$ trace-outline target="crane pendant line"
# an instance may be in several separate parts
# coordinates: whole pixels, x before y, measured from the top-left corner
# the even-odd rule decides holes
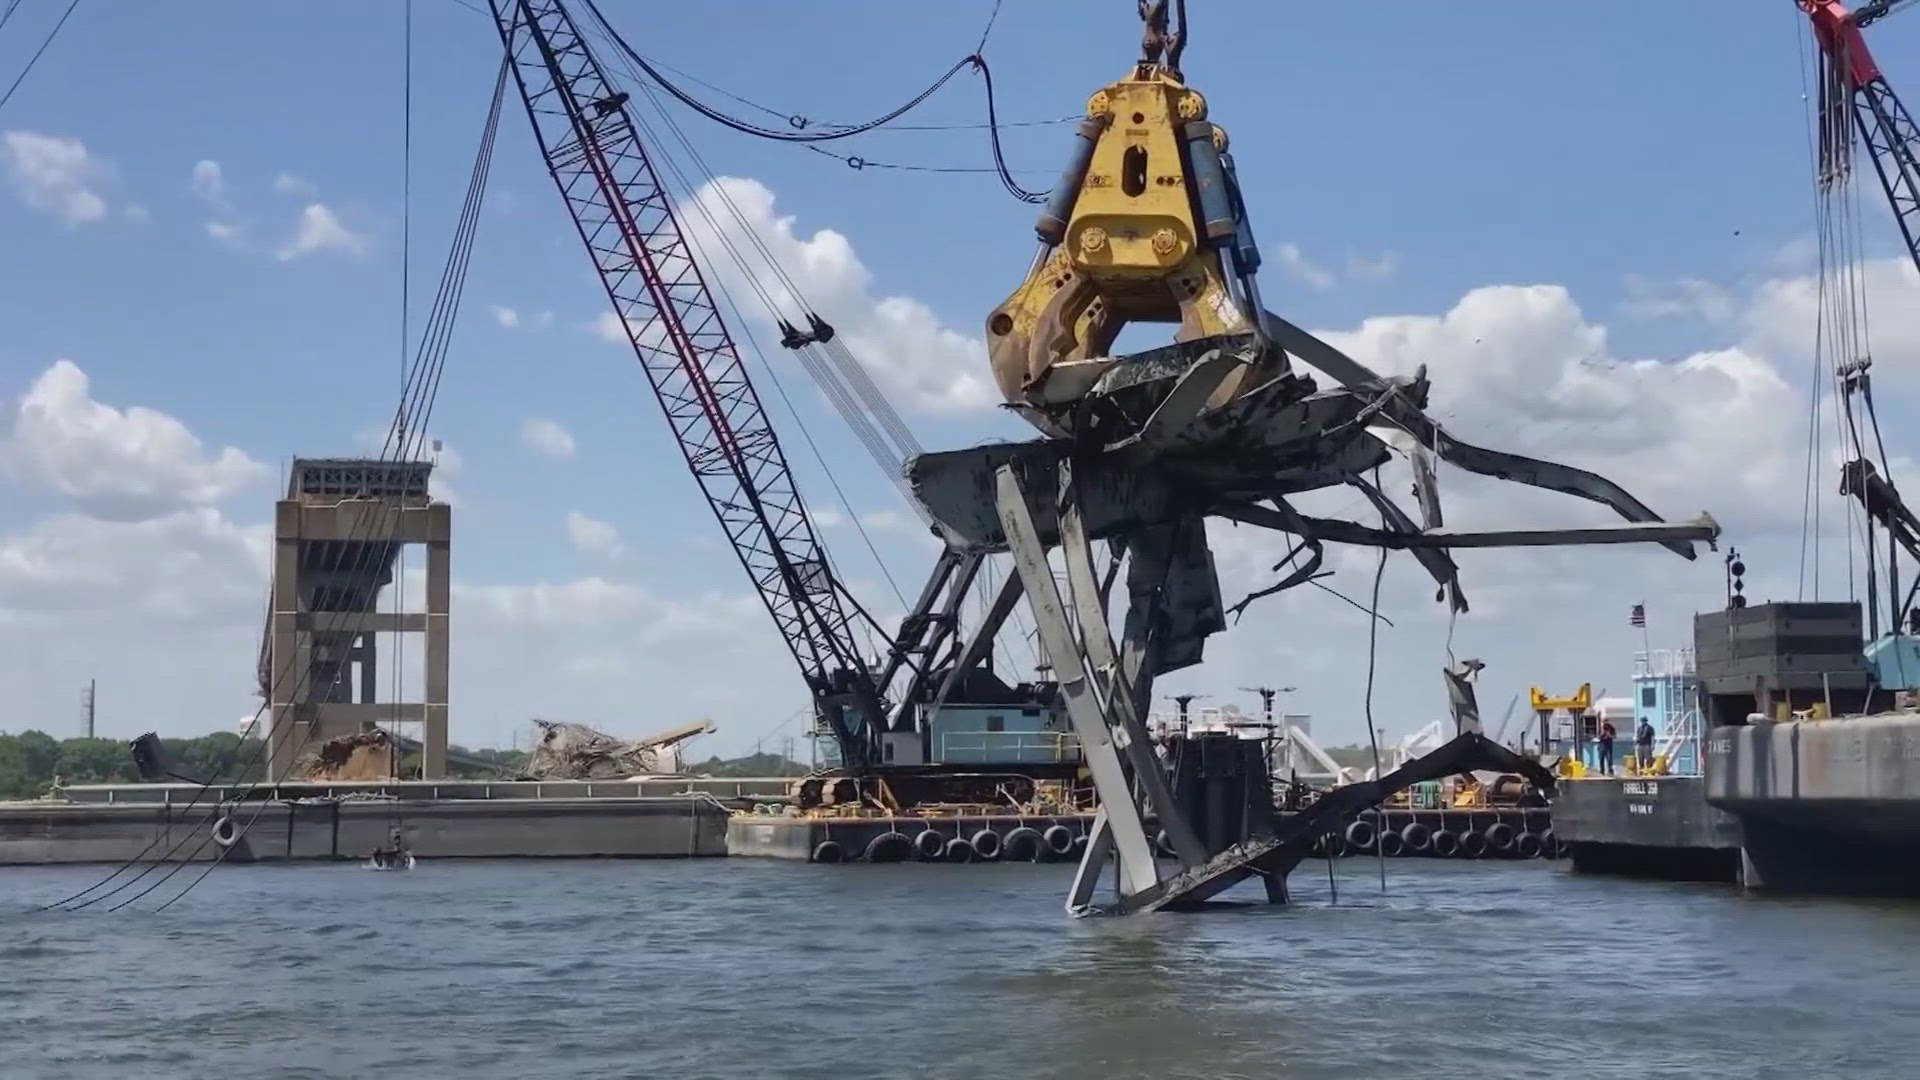
[[[1838,0],[1795,0],[1809,18],[1817,44],[1833,78],[1841,84],[1834,90],[1845,95],[1863,144],[1867,148],[1911,260],[1920,268],[1920,129],[1879,68],[1861,33],[1861,28],[1891,11],[1895,5],[1884,2],[1870,3],[1852,13]],[[1822,169],[1829,168],[1828,154],[1845,161],[1844,147],[1823,145]],[[1845,138],[1843,131],[1828,131],[1823,118],[1822,143]],[[1834,102],[1821,101],[1823,117]],[[1842,172],[1822,178],[1845,179]],[[1822,84],[1823,99],[1829,85]]]
[[[645,147],[627,113],[627,95],[615,91],[561,0],[490,0],[496,24],[543,156],[693,474],[819,702],[844,694],[864,720],[858,733],[850,729],[840,708],[820,708],[850,766],[871,764],[881,708],[876,688],[857,647],[836,579],[807,517],[786,458]]]

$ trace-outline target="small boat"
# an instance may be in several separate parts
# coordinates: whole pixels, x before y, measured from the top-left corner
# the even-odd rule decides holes
[[[400,870],[411,870],[415,864],[414,855],[404,850],[383,850],[374,853],[365,864],[367,869],[383,871]]]
[[[409,870],[413,868],[415,860],[404,841],[402,829],[396,826],[390,834],[389,845],[375,850],[366,864],[367,869],[378,870]]]

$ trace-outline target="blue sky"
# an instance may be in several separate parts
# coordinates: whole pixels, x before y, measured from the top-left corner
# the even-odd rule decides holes
[[[1230,134],[1266,257],[1267,303],[1386,367],[1426,361],[1463,437],[1601,466],[1674,516],[1710,508],[1781,566],[1798,552],[1769,495],[1799,511],[1799,459],[1767,454],[1802,440],[1807,340],[1800,343],[1811,216],[1801,18],[1790,3],[1558,5],[1480,11],[1402,0],[1343,6],[1196,0],[1186,72]],[[0,161],[0,392],[10,430],[0,518],[0,729],[73,730],[84,680],[102,679],[102,729],[116,735],[224,727],[254,708],[248,680],[264,587],[255,555],[287,458],[360,451],[393,410],[400,374],[402,3],[125,5],[86,2],[0,117],[12,158]],[[531,715],[579,719],[635,734],[711,713],[719,751],[746,747],[801,706],[800,689],[688,480],[632,358],[593,330],[605,304],[512,101],[434,428],[456,508],[455,740],[500,745]],[[1026,267],[1033,214],[986,175],[863,169],[731,132],[677,113],[714,171],[736,178],[782,250],[816,257],[799,276],[832,321],[873,326],[866,360],[931,448],[1024,434],[989,408],[938,406],[934,391],[967,373],[968,340]],[[989,3],[602,3],[643,53],[752,100],[825,121],[855,121],[892,106],[973,46]],[[1686,611],[1712,601],[1720,570],[1643,551],[1463,560],[1483,608],[1454,631],[1491,656],[1491,711],[1529,682],[1622,683],[1637,639],[1624,612],[1644,592],[1678,645]],[[487,20],[452,0],[414,0],[412,234],[415,326],[435,283],[483,116],[499,45]],[[1129,3],[1006,0],[989,42],[1003,118],[1070,116],[1133,58],[1139,31]],[[1234,700],[1233,687],[1259,680],[1303,685],[1296,699],[1337,742],[1354,736],[1365,625],[1331,600],[1273,600],[1179,684]],[[903,523],[904,508],[788,361],[787,386],[906,590],[923,574],[928,549]],[[1381,693],[1386,726],[1411,729],[1439,709],[1438,622],[1414,572],[1394,561],[1387,602],[1408,616],[1385,647],[1407,674]],[[1865,199],[1867,253],[1889,299],[1879,303],[1884,410],[1909,416],[1901,372],[1920,360],[1912,289],[1877,197]],[[874,161],[977,168],[989,163],[983,131],[878,132],[834,146]],[[1008,155],[1029,187],[1049,183],[1069,139],[1062,125],[1009,128]],[[1890,80],[1920,85],[1920,19],[1890,19],[1870,32]],[[0,34],[0,75],[9,80],[64,5],[28,0]],[[1461,516],[1585,511],[1461,482]],[[909,121],[970,124],[982,118],[981,90],[959,78]],[[846,575],[876,596],[888,595],[856,535],[823,529]],[[1234,534],[1222,574],[1251,579],[1278,554]],[[777,405],[809,501],[830,516],[833,499]],[[21,421],[36,386],[66,409],[51,431]],[[524,434],[534,419],[566,430],[572,454],[541,452]],[[1371,556],[1359,554],[1344,584],[1361,592]]]

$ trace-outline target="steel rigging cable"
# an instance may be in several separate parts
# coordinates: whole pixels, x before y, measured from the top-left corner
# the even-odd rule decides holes
[[[991,70],[983,56],[977,51],[958,60],[933,83],[905,103],[876,118],[853,125],[822,131],[783,131],[742,120],[711,107],[678,86],[642,56],[616,31],[593,0],[583,0],[588,12],[608,41],[650,80],[690,108],[732,130],[775,141],[794,143],[815,143],[842,139],[879,128],[923,103],[959,73],[970,68],[980,73],[985,91],[991,147],[996,173],[1006,191],[1023,202],[1040,203],[1048,196],[1046,191],[1029,191],[1020,185],[1006,163],[999,130],[996,98]]]
[[[414,359],[415,382],[409,405],[403,403],[393,429],[400,436],[396,461],[414,460],[424,445],[461,300],[496,140],[510,62],[504,57],[498,70],[483,135],[470,176],[469,185],[434,303]],[[227,845],[203,870],[176,893],[153,909],[161,912],[191,891],[218,866],[232,847]],[[198,848],[159,881],[112,909],[117,910],[153,891],[188,864]],[[243,837],[270,805],[264,800],[239,832]],[[311,726],[295,754],[311,739],[316,728]]]
[[[64,26],[78,4],[79,0],[71,0],[64,12],[28,60],[19,74],[4,94],[0,96],[0,107],[4,107],[21,85]],[[10,16],[18,4],[17,0],[7,9],[6,15]],[[0,17],[0,25],[4,24],[5,19]]]
[[[488,119],[438,293],[393,422],[386,437],[379,461],[395,463],[416,459],[422,448],[447,356],[451,332],[463,290],[482,197],[490,167],[508,70],[504,58],[496,78]],[[185,844],[224,811],[224,803],[186,831],[181,839],[134,877],[99,895],[94,895],[144,859],[171,831],[163,832],[110,875],[81,892],[43,906],[76,911],[105,900],[133,886],[173,858]],[[110,909],[117,911],[153,892],[191,862],[214,838],[210,831],[161,878]],[[361,547],[356,569],[364,569],[379,550],[371,535],[373,516],[366,517],[346,540]],[[288,658],[270,678],[266,698],[270,703],[289,676],[296,676],[295,691],[312,679],[312,671],[293,672],[293,658]],[[181,812],[190,813],[220,776],[230,771],[239,755],[242,742],[209,780],[201,785]],[[162,910],[185,895],[223,861],[231,846],[222,844],[222,851],[192,881],[154,910]],[[269,804],[265,801],[234,831],[232,845],[249,832]],[[260,764],[268,743],[262,739],[240,772],[242,776]],[[326,633],[350,613],[322,614],[317,632]],[[248,784],[229,802],[242,803],[266,784],[264,778]],[[311,740],[316,729],[310,726],[288,757],[297,758]],[[265,702],[253,717],[256,727],[267,706]],[[336,686],[345,668],[334,671]]]

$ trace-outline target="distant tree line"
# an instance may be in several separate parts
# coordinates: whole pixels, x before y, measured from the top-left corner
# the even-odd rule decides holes
[[[140,781],[127,741],[107,738],[55,738],[35,729],[15,734],[0,734],[0,799],[35,798],[45,794],[58,776],[65,783],[128,783]],[[259,780],[265,756],[260,742],[228,731],[191,738],[161,738],[165,766],[180,777],[193,782],[247,783]],[[454,777],[476,779],[517,775],[529,756],[522,750],[472,749],[450,744],[448,769]],[[716,757],[686,767],[689,773],[722,777],[805,775],[807,767],[777,754],[759,753],[731,759]],[[420,775],[419,754],[410,752],[397,765],[402,777]]]
[[[686,771],[692,774],[719,777],[794,777],[807,775],[808,767],[775,753],[755,753],[737,758],[725,759],[715,756],[703,762],[686,764]]]
[[[15,734],[0,734],[0,798],[31,798],[45,794],[56,776],[69,783],[103,783],[134,782],[140,779],[127,742],[118,739],[77,737],[59,740],[35,729]],[[192,738],[166,738],[161,740],[165,762],[172,771],[194,781],[246,782],[258,779],[264,756],[258,740],[246,739],[229,731]]]

